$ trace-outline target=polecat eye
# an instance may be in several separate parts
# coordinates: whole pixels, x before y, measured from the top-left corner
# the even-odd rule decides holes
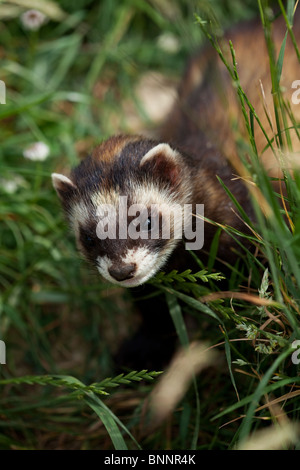
[[[89,232],[91,231],[84,230],[81,226],[80,228],[80,239],[82,244],[86,247],[92,247],[95,245],[96,241],[96,236],[92,236],[94,235]]]
[[[95,239],[89,235],[85,235],[84,237],[85,245],[91,247],[95,244]]]

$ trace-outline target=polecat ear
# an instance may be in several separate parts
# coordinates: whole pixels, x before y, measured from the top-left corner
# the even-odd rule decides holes
[[[159,178],[164,179],[168,181],[172,184],[177,184],[180,172],[180,154],[175,150],[171,148],[169,144],[165,143],[160,143],[154,147],[143,156],[140,162],[140,167],[150,172]]]
[[[58,195],[61,200],[65,200],[72,193],[76,190],[76,185],[67,177],[61,174],[53,173],[51,176],[53,185]]]

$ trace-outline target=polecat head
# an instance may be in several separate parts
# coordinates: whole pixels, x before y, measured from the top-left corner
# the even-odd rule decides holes
[[[61,201],[69,222],[75,233],[78,248],[109,282],[128,287],[132,287],[144,283],[159,271],[180,241],[180,237],[175,237],[177,221],[182,219],[176,217],[189,197],[186,172],[179,152],[166,143],[160,143],[140,137],[117,136],[109,139],[100,145],[72,171],[70,178],[60,174],[52,174],[53,184]]]

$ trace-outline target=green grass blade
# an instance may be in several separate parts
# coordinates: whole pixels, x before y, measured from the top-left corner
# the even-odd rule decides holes
[[[93,395],[85,396],[84,400],[94,411],[101,420],[105,427],[109,435],[116,450],[129,450],[120,431],[116,422],[116,420],[112,415],[112,414],[108,408],[103,406],[103,404],[99,398]]]

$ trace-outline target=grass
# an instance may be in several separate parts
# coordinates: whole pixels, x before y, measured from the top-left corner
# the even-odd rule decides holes
[[[217,364],[190,378],[190,384],[170,417],[146,435],[141,432],[145,403],[159,379],[156,372],[137,371],[111,379],[112,355],[125,336],[129,335],[135,314],[125,292],[103,283],[78,256],[72,235],[68,231],[50,180],[50,172],[70,169],[102,139],[118,131],[131,132],[133,126],[128,117],[128,108],[145,130],[155,126],[135,91],[139,78],[150,69],[172,79],[180,77],[185,60],[191,50],[203,42],[209,32],[199,19],[208,14],[218,18],[224,28],[234,23],[260,13],[269,50],[271,75],[277,93],[275,103],[277,145],[290,148],[289,132],[285,131],[290,109],[280,94],[279,82],[284,54],[284,43],[279,57],[274,56],[265,2],[241,1],[186,2],[104,1],[83,0],[73,3],[65,0],[58,3],[44,2],[48,20],[38,31],[25,31],[19,19],[23,10],[17,1],[0,3],[1,60],[0,77],[7,86],[7,104],[0,105],[1,231],[0,280],[1,286],[0,337],[6,344],[6,364],[1,365],[1,416],[0,449],[231,449],[248,439],[252,432],[299,421],[299,367],[291,362],[292,342],[300,338],[299,325],[300,271],[299,234],[300,174],[284,174],[288,210],[281,209],[268,177],[261,167],[256,151],[253,122],[257,117],[240,86],[232,47],[232,61],[225,63],[237,89],[248,130],[251,159],[249,171],[255,178],[261,199],[252,197],[258,222],[255,228],[256,257],[245,249],[243,258],[232,270],[227,293],[220,292],[215,273],[210,273],[216,254],[217,236],[212,246],[208,268],[200,264],[198,273],[169,273],[157,276],[153,283],[165,294],[180,343],[186,347],[190,340],[185,315],[192,319],[195,338],[217,352]],[[45,142],[50,147],[50,156],[43,162],[26,160],[22,152],[35,141]],[[292,32],[293,1],[277,4],[286,19],[288,34]],[[170,33],[178,46],[175,53],[158,46],[157,38]],[[269,216],[263,213],[262,198],[270,209]],[[293,437],[285,446],[299,448]],[[210,39],[220,55],[215,36],[210,35]]]

